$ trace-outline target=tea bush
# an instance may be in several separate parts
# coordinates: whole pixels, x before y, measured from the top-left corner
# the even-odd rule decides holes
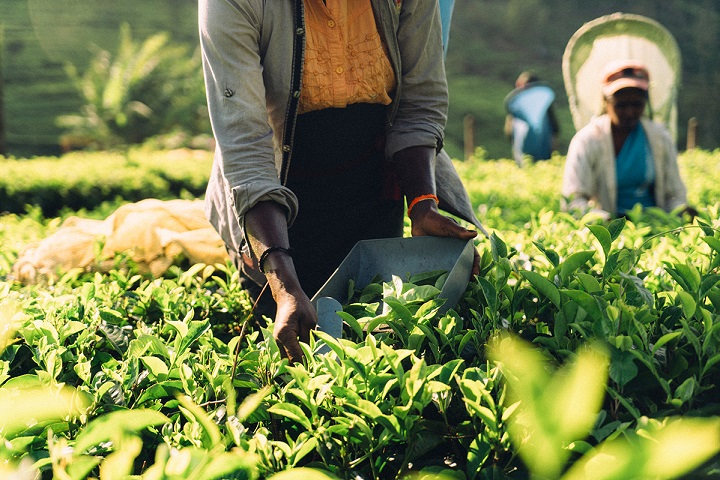
[[[160,151],[137,147],[124,151],[90,152],[73,152],[60,157],[38,157],[31,159],[0,158],[0,168],[3,172],[0,182],[0,212],[22,214],[29,207],[39,208],[46,217],[58,216],[64,209],[72,211],[96,209],[106,202],[131,202],[149,198],[167,199],[181,197],[199,197],[205,192],[213,154],[200,150],[180,149]]]
[[[718,154],[697,152],[683,158],[683,173],[701,215],[690,224],[663,211],[634,212],[629,218],[604,223],[590,216],[579,219],[554,210],[560,158],[518,171],[510,161],[466,163],[457,165],[492,235],[476,240],[481,256],[480,274],[470,282],[460,302],[442,316],[434,277],[395,278],[391,284],[370,286],[343,309],[344,337],[336,340],[319,331],[305,347],[305,363],[289,366],[272,338],[272,321],[251,316],[249,299],[231,265],[195,265],[185,271],[174,266],[165,278],[147,278],[127,269],[101,274],[70,272],[52,285],[22,286],[7,277],[20,245],[53,229],[57,221],[45,219],[36,209],[26,216],[0,217],[0,351],[0,406],[31,394],[47,400],[18,411],[14,424],[0,423],[2,468],[15,473],[40,471],[55,478],[399,478],[519,479],[524,478],[715,478],[718,474],[720,350],[720,203],[700,204],[700,199],[714,196],[708,172],[718,164]],[[56,410],[43,409],[57,397]],[[323,344],[329,354],[313,354]]]

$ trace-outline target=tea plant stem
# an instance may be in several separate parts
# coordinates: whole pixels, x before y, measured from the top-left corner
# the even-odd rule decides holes
[[[204,408],[208,407],[212,405],[221,404],[226,402],[228,400],[224,399],[220,399],[222,400],[214,400],[208,401],[204,403],[198,405],[199,407]]]
[[[716,232],[720,230],[709,226],[703,225],[684,225],[686,226],[679,227],[658,233],[651,236],[646,239],[637,250],[640,251],[644,250],[649,242],[658,237],[695,228],[696,229],[702,229],[709,228]],[[635,261],[636,265],[639,260],[639,255]]]
[[[266,283],[261,290],[254,303],[251,309],[250,313],[243,323],[239,336],[239,339],[236,345],[234,359],[230,378],[232,382],[233,378],[234,379],[240,351],[240,346],[246,334],[248,324],[250,319],[253,315],[258,303],[268,286],[268,283]]]

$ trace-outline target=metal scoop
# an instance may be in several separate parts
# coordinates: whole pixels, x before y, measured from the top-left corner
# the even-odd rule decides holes
[[[471,274],[474,252],[474,240],[428,236],[422,237],[392,238],[359,241],[351,250],[335,271],[311,299],[317,310],[318,316],[318,329],[336,338],[340,338],[342,333],[342,318],[336,314],[342,310],[342,304],[348,302],[348,285],[350,280],[354,280],[356,288],[363,288],[374,280],[390,281],[393,275],[405,278],[411,275],[440,270],[449,272],[439,297],[447,299],[440,310],[441,314],[453,307],[465,291]],[[327,347],[321,349],[326,351]]]

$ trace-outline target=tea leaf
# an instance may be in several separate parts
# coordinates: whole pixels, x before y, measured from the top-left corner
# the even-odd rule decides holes
[[[598,345],[580,351],[574,360],[556,372],[550,382],[544,395],[545,405],[552,405],[556,412],[554,416],[555,434],[560,442],[566,443],[574,439],[583,438],[588,434],[595,421],[597,412],[600,408],[604,395],[608,372],[609,357]]]
[[[241,423],[246,420],[262,403],[274,388],[270,385],[266,385],[256,392],[250,394],[244,399],[239,407],[238,407],[236,416]]]
[[[183,390],[183,383],[179,380],[170,380],[154,384],[145,390],[136,401],[134,405],[136,407],[153,400],[167,398],[175,398],[175,396]]]
[[[277,473],[269,477],[268,480],[339,480],[338,477],[326,472],[320,470],[303,467],[299,467]]]
[[[698,270],[692,265],[676,263],[674,267],[668,266],[666,267],[666,271],[676,280],[681,287],[689,293],[695,293],[698,289],[701,280]]]
[[[190,397],[186,395],[180,395],[177,398],[182,408],[180,409],[185,415],[188,420],[195,421],[202,427],[204,433],[203,438],[203,446],[208,449],[222,442],[223,437],[218,426],[201,407],[194,403]],[[188,411],[189,416],[184,410]]]
[[[555,306],[559,308],[561,299],[559,290],[557,288],[554,284],[536,272],[523,270],[519,273],[524,277],[533,285],[537,291],[549,299]]]
[[[74,455],[72,461],[67,468],[67,473],[72,480],[82,480],[90,477],[90,472],[102,461],[101,457],[82,455]]]
[[[448,272],[445,270],[436,270],[415,274],[410,276],[407,282],[417,285],[421,285],[424,281],[426,285],[427,284],[431,284],[435,285],[435,281],[444,274]]]
[[[634,292],[639,296],[643,303],[649,307],[653,307],[653,297],[651,292],[646,288],[642,279],[635,275],[632,275],[621,272],[620,275],[628,287],[630,292]],[[627,298],[628,304],[635,305],[638,303],[633,301],[628,294]]]
[[[127,478],[132,472],[135,458],[139,455],[142,449],[143,443],[140,438],[125,435],[121,435],[120,439],[113,452],[106,457],[102,462],[99,469],[100,477],[104,480],[122,480]]]
[[[697,383],[694,377],[689,377],[681,384],[677,387],[674,393],[674,399],[679,401],[680,406],[681,405],[688,402],[694,395],[697,385]]]
[[[203,320],[201,321],[190,321],[186,331],[183,336],[177,351],[175,359],[179,358],[186,350],[191,345],[201,337],[204,333],[211,328],[209,320]]]
[[[654,354],[657,350],[665,345],[665,344],[681,335],[682,335],[682,331],[678,330],[673,332],[668,333],[659,338],[658,340],[652,348],[651,352]]]
[[[627,221],[625,217],[620,217],[613,220],[609,223],[607,228],[609,233],[611,237],[611,242],[618,238],[625,226]]]
[[[493,259],[496,263],[500,258],[506,258],[508,254],[507,247],[504,241],[493,232],[490,236],[490,242]]]
[[[243,451],[241,455],[239,449],[234,450],[236,451],[224,452],[218,454],[214,453],[210,458],[208,464],[202,468],[202,472],[197,472],[197,476],[191,478],[201,478],[205,480],[241,479],[254,479],[257,466],[258,458],[250,452]],[[198,449],[198,456],[208,458],[207,452]]]
[[[79,395],[77,391],[69,387],[54,388],[41,385],[38,381],[32,382],[28,381],[23,387],[13,386],[6,383],[0,390],[0,414],[0,438],[10,440],[17,434],[30,427],[45,424],[51,421],[60,421],[69,417],[73,418],[81,415],[88,406],[86,395]]]
[[[127,358],[138,358],[144,355],[148,352],[155,355],[159,355],[168,360],[170,356],[167,346],[163,343],[161,339],[156,336],[142,333],[138,333],[136,338],[131,341],[128,348],[127,353]]]
[[[684,291],[678,291],[676,297],[680,304],[682,308],[684,314],[687,319],[690,319],[694,315],[697,305],[695,301],[692,296],[688,293]]]
[[[436,297],[440,294],[440,290],[432,285],[422,285],[420,286],[413,286],[403,293],[401,298],[402,298],[407,302],[418,300],[425,302],[432,299]]]
[[[621,387],[625,386],[629,382],[636,377],[638,373],[638,369],[634,362],[634,356],[628,352],[613,349],[611,353],[611,360],[609,372],[609,377]]]
[[[551,249],[547,249],[543,244],[537,241],[533,241],[533,244],[541,251],[554,267],[558,267],[560,260],[559,255],[555,251]]]
[[[165,362],[158,358],[153,356],[144,356],[139,358],[154,377],[154,378],[159,380],[163,380],[167,378],[168,372],[168,367]]]
[[[720,275],[716,274],[711,274],[704,277],[701,282],[698,294],[700,299],[704,299],[713,287],[720,282]]]
[[[593,320],[603,320],[603,314],[596,297],[580,290],[563,289],[559,291],[568,296],[573,301],[579,305]]]
[[[678,478],[698,466],[717,453],[720,449],[720,444],[717,440],[720,435],[720,419],[714,418],[680,418],[668,420],[666,425],[657,432],[652,432],[652,441],[647,441],[645,447],[648,452],[646,456],[644,474],[644,478]]]
[[[704,376],[707,371],[715,365],[719,363],[720,361],[720,353],[718,353],[710,358],[705,364],[702,371],[701,377]]]
[[[170,419],[163,414],[154,410],[138,409],[131,410],[118,410],[98,417],[93,420],[81,431],[76,440],[75,447],[75,451],[79,453],[85,452],[91,447],[108,441],[120,432],[135,433],[149,427],[171,422]]]
[[[594,256],[595,252],[591,251],[581,251],[571,254],[560,266],[560,274],[563,281],[566,281],[571,274],[580,267],[586,263]]]
[[[619,260],[620,252],[615,251],[606,258],[602,273],[604,279],[609,279],[614,273],[617,269],[619,264]]]
[[[602,292],[602,287],[595,277],[593,275],[577,272],[576,276],[582,285],[585,291],[591,294],[595,293]]]
[[[720,253],[720,239],[719,239],[715,237],[710,234],[710,236],[702,237],[701,240],[702,240],[711,247],[711,249],[718,253]]]
[[[476,281],[479,283],[487,304],[491,308],[492,312],[497,310],[497,292],[494,286],[487,280],[483,277],[477,277]]]
[[[596,238],[600,244],[602,248],[604,254],[604,258],[607,258],[608,253],[611,247],[612,240],[610,232],[604,226],[600,225],[587,225],[587,227]]]
[[[282,402],[273,405],[267,410],[271,413],[285,417],[298,423],[304,427],[308,431],[312,430],[312,424],[301,408],[296,405]]]

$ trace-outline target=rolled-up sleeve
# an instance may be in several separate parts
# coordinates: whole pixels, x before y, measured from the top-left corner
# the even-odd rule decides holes
[[[241,2],[230,0],[199,0],[198,8],[199,34],[210,119],[216,143],[214,178],[208,188],[209,201],[215,202],[214,209],[219,210],[231,208],[239,225],[243,225],[243,218],[246,212],[260,201],[271,200],[285,208],[289,224],[293,221],[297,211],[297,200],[294,194],[280,183],[275,163],[273,130],[269,124],[259,44],[263,6],[261,0],[245,0]]]
[[[447,119],[448,95],[441,35],[441,25],[437,1],[417,0],[404,0],[400,16],[397,37],[398,42],[402,77],[397,99],[398,107],[393,124],[388,133],[386,148],[386,154],[391,157],[400,150],[414,146],[425,146],[439,149],[442,145],[443,133]]]

